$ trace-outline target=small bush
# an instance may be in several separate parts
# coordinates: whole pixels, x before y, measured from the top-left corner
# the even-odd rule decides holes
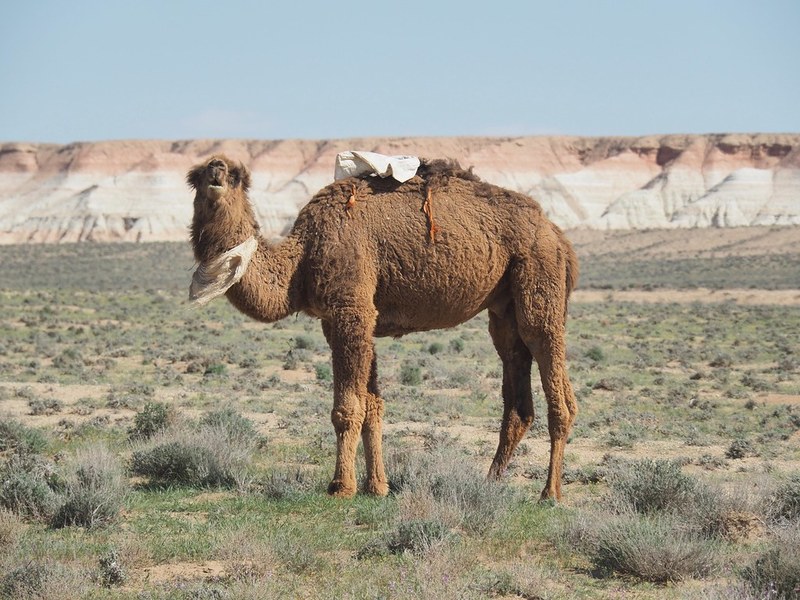
[[[331,365],[327,363],[316,363],[315,368],[316,380],[318,381],[327,382],[332,381],[333,378]]]
[[[220,428],[229,434],[232,438],[253,439],[257,436],[253,422],[242,415],[235,409],[231,407],[227,407],[222,409],[207,413],[201,420],[201,426],[205,426],[213,428]]]
[[[392,553],[410,552],[416,554],[423,554],[435,546],[441,544],[450,534],[448,527],[439,520],[412,520],[407,522],[402,522],[390,536],[387,542],[387,548]]]
[[[507,485],[487,480],[483,474],[476,471],[474,466],[465,456],[450,448],[440,447],[427,454],[389,454],[387,461],[387,470],[391,489],[403,496],[425,500],[427,498],[435,505],[429,510],[423,511],[422,516],[437,515],[450,523],[452,527],[461,527],[472,532],[481,533],[491,528],[508,513],[516,497],[514,490]]]
[[[789,519],[800,519],[800,472],[795,472],[779,485],[772,497],[772,502],[774,515],[778,518]]]
[[[46,562],[32,561],[13,569],[0,577],[0,598],[17,599],[50,598],[76,598],[83,597],[89,591],[89,582],[78,572],[64,565]]]
[[[294,347],[298,349],[305,350],[310,350],[314,349],[315,344],[312,338],[308,336],[303,335],[299,335],[294,338]]]
[[[59,400],[53,399],[35,399],[28,402],[31,416],[43,416],[52,415],[61,412],[63,409],[63,405]]]
[[[53,464],[35,455],[12,455],[5,465],[0,470],[0,505],[16,514],[34,518],[49,518],[57,508],[58,498],[53,488],[58,486],[58,482]]]
[[[739,438],[741,439],[734,440],[725,452],[725,456],[730,459],[741,459],[755,454],[754,448],[751,442],[747,439]]]
[[[51,519],[51,526],[57,528],[74,525],[89,528],[102,527],[112,522],[118,517],[127,489],[127,484],[122,466],[117,459],[104,445],[89,446],[75,455],[68,466],[63,495],[63,502]]]
[[[602,348],[598,346],[592,346],[586,353],[586,357],[596,363],[602,362],[605,358],[605,354]]]
[[[640,513],[646,514],[688,507],[697,486],[696,480],[682,473],[680,465],[671,461],[646,459],[616,466],[610,470],[608,478],[612,501],[618,502]]]
[[[207,365],[203,373],[204,376],[220,376],[225,375],[226,371],[226,365],[222,363],[212,363]]]
[[[307,470],[296,469],[288,470],[277,470],[270,472],[261,484],[261,489],[264,495],[269,498],[278,500],[288,498],[293,498],[308,492],[314,488],[317,483],[315,479]]]
[[[448,346],[450,351],[454,353],[461,353],[464,349],[464,341],[460,338],[451,339]]]
[[[444,349],[444,345],[439,342],[432,342],[427,348],[427,352],[432,355],[440,354]]]
[[[23,532],[24,526],[22,522],[18,516],[12,512],[5,509],[0,509],[0,556],[2,556],[16,545]]]
[[[765,598],[796,599],[800,591],[800,526],[794,525],[775,531],[775,541],[750,564],[741,571],[740,575],[750,589],[760,597]]]
[[[99,558],[99,582],[101,586],[108,588],[124,584],[127,579],[127,573],[121,562],[116,550],[112,548],[109,553]]]
[[[16,450],[19,453],[39,453],[43,451],[47,444],[45,436],[38,430],[27,427],[15,420],[0,420],[0,451]]]
[[[401,366],[399,378],[401,384],[409,386],[416,386],[422,384],[422,374],[420,365],[406,360]]]
[[[287,532],[283,531],[272,540],[272,550],[275,555],[291,573],[299,574],[319,572],[324,565],[322,557],[315,552],[310,544],[306,543],[298,532]]]
[[[233,435],[225,426],[207,425],[198,429],[172,428],[159,432],[133,452],[130,468],[134,474],[148,477],[155,482],[167,484],[176,483],[205,487],[210,486],[232,487],[245,485],[255,445],[252,435]]]
[[[714,567],[717,557],[716,548],[709,542],[684,531],[669,519],[628,514],[603,523],[597,531],[596,540],[590,551],[590,558],[601,572],[614,572],[635,576],[647,581],[658,583],[675,582],[691,577],[707,575]]]
[[[738,541],[747,538],[761,530],[761,520],[758,515],[758,507],[763,503],[762,496],[756,498],[745,490],[729,491],[702,486],[698,486],[692,498],[692,505],[684,513],[688,519],[687,523],[694,530],[708,538],[720,538],[732,541]]]
[[[133,440],[141,440],[148,439],[160,431],[176,423],[177,417],[177,413],[174,408],[162,402],[147,402],[142,409],[134,417],[134,424],[129,430],[129,437]]]

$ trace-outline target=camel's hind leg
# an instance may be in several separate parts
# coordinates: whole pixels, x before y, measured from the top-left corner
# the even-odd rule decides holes
[[[563,465],[564,449],[577,412],[577,404],[567,371],[565,329],[567,292],[563,264],[557,262],[546,264],[533,258],[533,264],[523,263],[518,266],[514,279],[514,294],[519,332],[537,362],[548,409],[548,425],[551,445],[549,470],[546,485],[541,495],[542,499],[561,500],[561,484]]]
[[[534,420],[531,386],[531,375],[532,355],[519,335],[513,305],[510,305],[502,316],[489,311],[489,330],[494,344],[503,364],[503,379],[502,390],[504,410],[497,451],[489,471],[489,478],[499,479],[504,472],[516,447]]]

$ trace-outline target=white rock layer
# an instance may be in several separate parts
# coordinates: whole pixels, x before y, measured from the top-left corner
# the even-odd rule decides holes
[[[316,191],[333,180],[334,158],[339,151],[355,149],[382,153],[454,158],[487,181],[536,197],[551,218],[565,228],[636,229],[683,227],[729,227],[759,225],[800,225],[800,134],[738,134],[734,135],[678,135],[632,138],[525,137],[517,138],[411,138],[316,141],[280,140],[117,141],[64,145],[13,143],[0,144],[0,243],[100,241],[186,240],[192,209],[192,195],[184,180],[188,168],[217,152],[246,164],[253,171],[251,196],[267,236],[279,236],[287,231],[299,210]]]

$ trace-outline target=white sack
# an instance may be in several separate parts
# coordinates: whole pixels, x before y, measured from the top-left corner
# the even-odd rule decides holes
[[[405,182],[414,176],[420,164],[419,158],[412,156],[388,156],[372,152],[362,151],[346,151],[338,154],[336,158],[334,180],[366,174],[374,174],[384,177],[391,176],[399,182]]]

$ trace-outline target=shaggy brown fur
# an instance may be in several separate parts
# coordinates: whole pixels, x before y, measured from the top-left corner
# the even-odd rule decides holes
[[[259,236],[256,218],[247,196],[249,174],[244,166],[219,155],[191,169],[186,180],[196,191],[191,237],[195,256],[202,265],[255,235],[259,245],[242,279],[225,292],[228,300],[244,314],[268,323],[300,311],[319,318],[332,351],[334,382],[332,420],[337,436],[337,462],[328,493],[349,497],[356,492],[355,458],[359,435],[363,439],[366,461],[366,492],[383,496],[388,491],[381,446],[383,403],[379,393],[373,336],[399,336],[412,332],[453,327],[488,309],[490,334],[503,364],[502,390],[504,409],[499,444],[488,476],[499,478],[534,417],[531,388],[531,360],[536,358],[546,399],[551,446],[549,475],[541,498],[560,498],[564,447],[578,408],[565,364],[565,323],[568,297],[576,282],[579,267],[573,249],[559,228],[548,220],[539,205],[527,196],[485,183],[453,162],[425,161],[416,176],[405,183],[375,177],[351,178],[327,185],[301,210],[288,238],[273,247]],[[435,244],[431,238],[431,226],[423,208],[429,198],[435,212]]]

